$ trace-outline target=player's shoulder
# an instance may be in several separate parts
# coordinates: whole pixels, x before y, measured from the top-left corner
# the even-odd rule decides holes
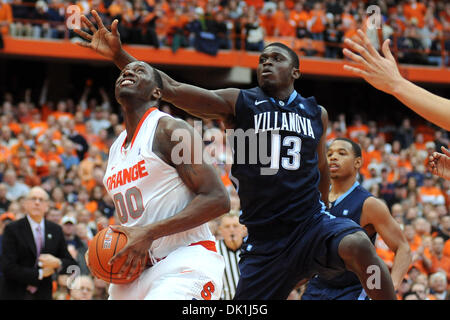
[[[243,100],[244,103],[249,101],[253,102],[254,99],[261,98],[266,98],[266,96],[262,90],[258,87],[254,87],[252,88],[244,89],[240,89],[239,94],[239,95]]]
[[[161,113],[159,119],[157,126],[157,130],[170,135],[176,130],[179,129],[189,129],[193,127],[186,121],[180,118],[177,118],[165,113]]]
[[[307,112],[312,116],[319,116],[319,115],[324,119],[328,119],[328,113],[326,109],[323,105],[319,104],[315,97],[316,96],[307,96],[309,97],[302,96],[298,91],[297,94],[297,101],[305,107],[301,109],[306,109]]]
[[[355,188],[354,192],[362,196],[369,197],[374,197],[376,199],[372,193],[366,189],[361,185],[360,184]]]
[[[363,208],[363,212],[368,213],[371,215],[374,215],[389,214],[389,209],[386,203],[380,199],[379,199],[372,195],[369,195],[364,201]]]
[[[114,152],[117,148],[121,148],[120,147],[126,137],[127,133],[126,130],[123,130],[113,142],[111,145],[110,150],[110,154]]]

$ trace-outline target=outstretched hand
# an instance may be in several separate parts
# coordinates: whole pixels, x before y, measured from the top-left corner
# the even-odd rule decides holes
[[[90,34],[80,29],[74,29],[74,32],[87,41],[83,41],[77,42],[80,46],[92,49],[93,50],[107,58],[112,59],[121,51],[122,47],[118,30],[118,20],[116,19],[111,23],[111,32],[105,27],[100,17],[96,11],[92,9],[91,13],[95,20],[98,27],[98,30],[91,21],[86,16],[82,15],[81,20],[82,24],[90,30],[93,34]]]
[[[436,175],[443,178],[447,180],[450,180],[450,151],[444,147],[440,147],[443,153],[435,152],[434,152],[429,156],[429,160],[428,167],[434,175]]]
[[[132,227],[116,226],[109,226],[113,231],[124,233],[127,238],[127,242],[123,249],[118,252],[110,259],[109,264],[112,264],[123,256],[128,257],[119,271],[122,277],[130,276],[139,270],[145,268],[148,258],[148,251],[153,241],[152,239],[148,237],[148,230],[142,227]]]
[[[389,94],[393,94],[396,86],[403,78],[400,73],[395,59],[392,54],[389,48],[390,40],[386,39],[382,45],[382,50],[384,57],[379,54],[372,44],[367,36],[362,30],[358,30],[356,35],[353,39],[347,38],[344,42],[352,50],[346,49],[348,48],[343,49],[343,54],[353,62],[357,63],[359,66],[344,65],[344,69],[349,71],[356,75],[361,77],[374,87]]]

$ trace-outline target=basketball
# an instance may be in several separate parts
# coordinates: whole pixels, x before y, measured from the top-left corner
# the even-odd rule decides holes
[[[88,257],[90,270],[94,276],[109,283],[120,284],[124,284],[132,282],[139,276],[142,271],[138,269],[134,274],[128,274],[132,277],[128,279],[119,277],[119,272],[123,264],[124,264],[128,256],[124,256],[119,259],[112,265],[108,265],[108,261],[125,246],[127,242],[126,234],[114,231],[110,228],[104,228],[94,236],[89,245],[89,252]]]

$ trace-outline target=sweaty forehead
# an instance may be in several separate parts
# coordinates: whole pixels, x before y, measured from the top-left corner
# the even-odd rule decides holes
[[[280,47],[276,46],[268,46],[262,51],[261,56],[267,56],[276,54],[286,56],[284,57],[289,58],[289,56],[288,52],[284,49]]]
[[[135,61],[126,65],[123,70],[130,69],[134,69],[140,67],[144,67],[147,71],[151,72],[152,71],[152,67],[151,69],[150,65],[143,61]]]

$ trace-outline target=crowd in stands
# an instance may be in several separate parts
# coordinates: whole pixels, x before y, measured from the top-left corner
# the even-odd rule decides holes
[[[0,235],[6,223],[23,217],[23,199],[32,186],[42,186],[51,196],[51,206],[46,218],[62,225],[69,251],[80,266],[84,291],[76,292],[67,287],[67,275],[59,275],[54,282],[54,299],[72,299],[76,298],[103,299],[107,296],[107,283],[92,278],[84,260],[84,254],[99,225],[106,226],[116,223],[114,203],[106,192],[103,181],[109,147],[124,128],[120,115],[114,109],[106,92],[102,89],[96,94],[88,82],[79,100],[65,99],[54,102],[47,99],[47,82],[45,82],[38,101],[32,101],[30,90],[26,90],[22,101],[8,92],[0,100]],[[327,136],[328,142],[337,137],[348,137],[358,142],[362,147],[364,164],[360,172],[359,179],[363,186],[386,203],[408,239],[413,253],[413,263],[398,293],[400,299],[449,299],[450,263],[450,182],[432,175],[427,170],[427,155],[443,146],[449,147],[448,133],[426,123],[414,124],[406,117],[400,127],[380,125],[377,121],[364,119],[364,114],[351,116],[329,114],[331,119]],[[230,195],[232,213],[240,212],[239,198],[228,176],[231,153],[227,147],[223,124],[205,120],[199,127],[196,119],[183,116],[195,128],[199,128],[219,174]],[[377,251],[389,267],[393,264],[394,255],[379,236],[376,243]],[[181,114],[173,106],[163,103],[162,110],[175,116]],[[217,221],[211,221],[211,229],[218,238]],[[298,298],[301,294],[297,292],[291,296]],[[98,101],[94,96],[102,97]]]
[[[391,38],[400,62],[437,65],[448,64],[448,52],[450,48],[450,2],[443,0],[327,0],[323,1],[305,0],[166,0],[94,0],[90,1],[46,0],[28,2],[24,0],[0,0],[0,32],[17,37],[24,36],[39,38],[73,38],[78,36],[67,28],[64,22],[76,11],[91,17],[90,10],[96,9],[107,26],[115,19],[120,20],[119,29],[123,43],[141,44],[150,45],[155,47],[168,46],[174,51],[181,47],[192,47],[203,52],[215,55],[219,49],[243,49],[251,51],[261,51],[265,44],[271,41],[283,39],[303,55],[308,56],[321,56],[329,58],[342,58],[341,47],[345,38],[354,36],[358,28],[364,29],[377,49],[384,39]],[[380,23],[370,19],[380,12]],[[371,5],[377,5],[376,12],[366,9]],[[374,23],[380,26],[376,30],[367,27]],[[74,3],[78,6],[76,10],[67,8]],[[442,57],[443,49],[447,51],[446,58]]]

